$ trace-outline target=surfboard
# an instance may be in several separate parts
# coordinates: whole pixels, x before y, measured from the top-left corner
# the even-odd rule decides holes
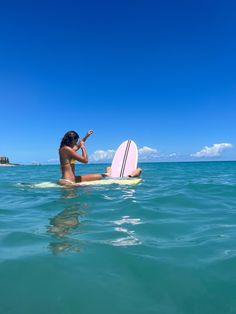
[[[139,178],[132,178],[130,179],[105,179],[93,181],[86,181],[79,183],[76,184],[76,186],[86,186],[108,185],[112,184],[125,185],[135,185],[141,182],[141,179]]]
[[[111,177],[116,177],[114,178],[122,177],[120,178],[126,177],[132,173],[137,168],[138,156],[138,151],[137,146],[134,141],[130,140],[126,140],[117,149],[112,162],[111,169]]]
[[[74,184],[76,185],[58,185],[60,184],[54,182],[50,182],[30,183],[17,183],[16,185],[21,188],[59,188],[57,187],[64,188],[80,186],[88,186],[107,185],[115,184],[122,185],[135,185],[141,182],[141,178],[136,178],[118,179],[120,178],[114,179],[107,178],[105,179],[93,181],[86,181],[79,183]]]

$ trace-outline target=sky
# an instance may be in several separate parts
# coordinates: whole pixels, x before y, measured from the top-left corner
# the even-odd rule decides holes
[[[236,130],[235,126],[236,116],[236,21],[235,17],[236,1],[223,0],[194,0],[96,1],[49,0],[33,1],[3,1],[0,6],[0,155],[9,157],[11,162],[29,164],[33,162],[50,163],[58,163],[58,149],[62,136],[69,130],[76,130],[82,138],[88,130],[93,129],[94,133],[86,142],[90,162],[105,162],[110,160],[118,146],[126,139],[134,139],[139,149],[139,161],[183,161],[236,160]]]

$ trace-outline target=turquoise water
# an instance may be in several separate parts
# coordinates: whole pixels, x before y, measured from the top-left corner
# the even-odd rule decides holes
[[[54,184],[59,176],[59,166],[24,166],[0,168],[0,313],[6,314],[45,313],[79,313],[83,314],[106,313],[164,313],[179,314],[236,313],[236,162],[208,162],[204,163],[159,163],[141,164],[143,171],[141,184],[134,186],[121,186],[115,185],[90,187],[64,188],[58,187]],[[79,169],[84,172],[102,172],[105,165],[82,165]]]

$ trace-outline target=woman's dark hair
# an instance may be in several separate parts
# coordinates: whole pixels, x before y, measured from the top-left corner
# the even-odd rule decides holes
[[[79,139],[79,135],[74,131],[68,131],[64,136],[62,140],[61,141],[60,148],[62,148],[64,146],[71,146],[71,145],[74,140],[78,140]]]

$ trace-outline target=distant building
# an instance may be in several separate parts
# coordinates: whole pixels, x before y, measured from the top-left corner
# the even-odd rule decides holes
[[[10,162],[9,163],[9,158],[4,156],[0,156],[0,164],[9,164]]]

